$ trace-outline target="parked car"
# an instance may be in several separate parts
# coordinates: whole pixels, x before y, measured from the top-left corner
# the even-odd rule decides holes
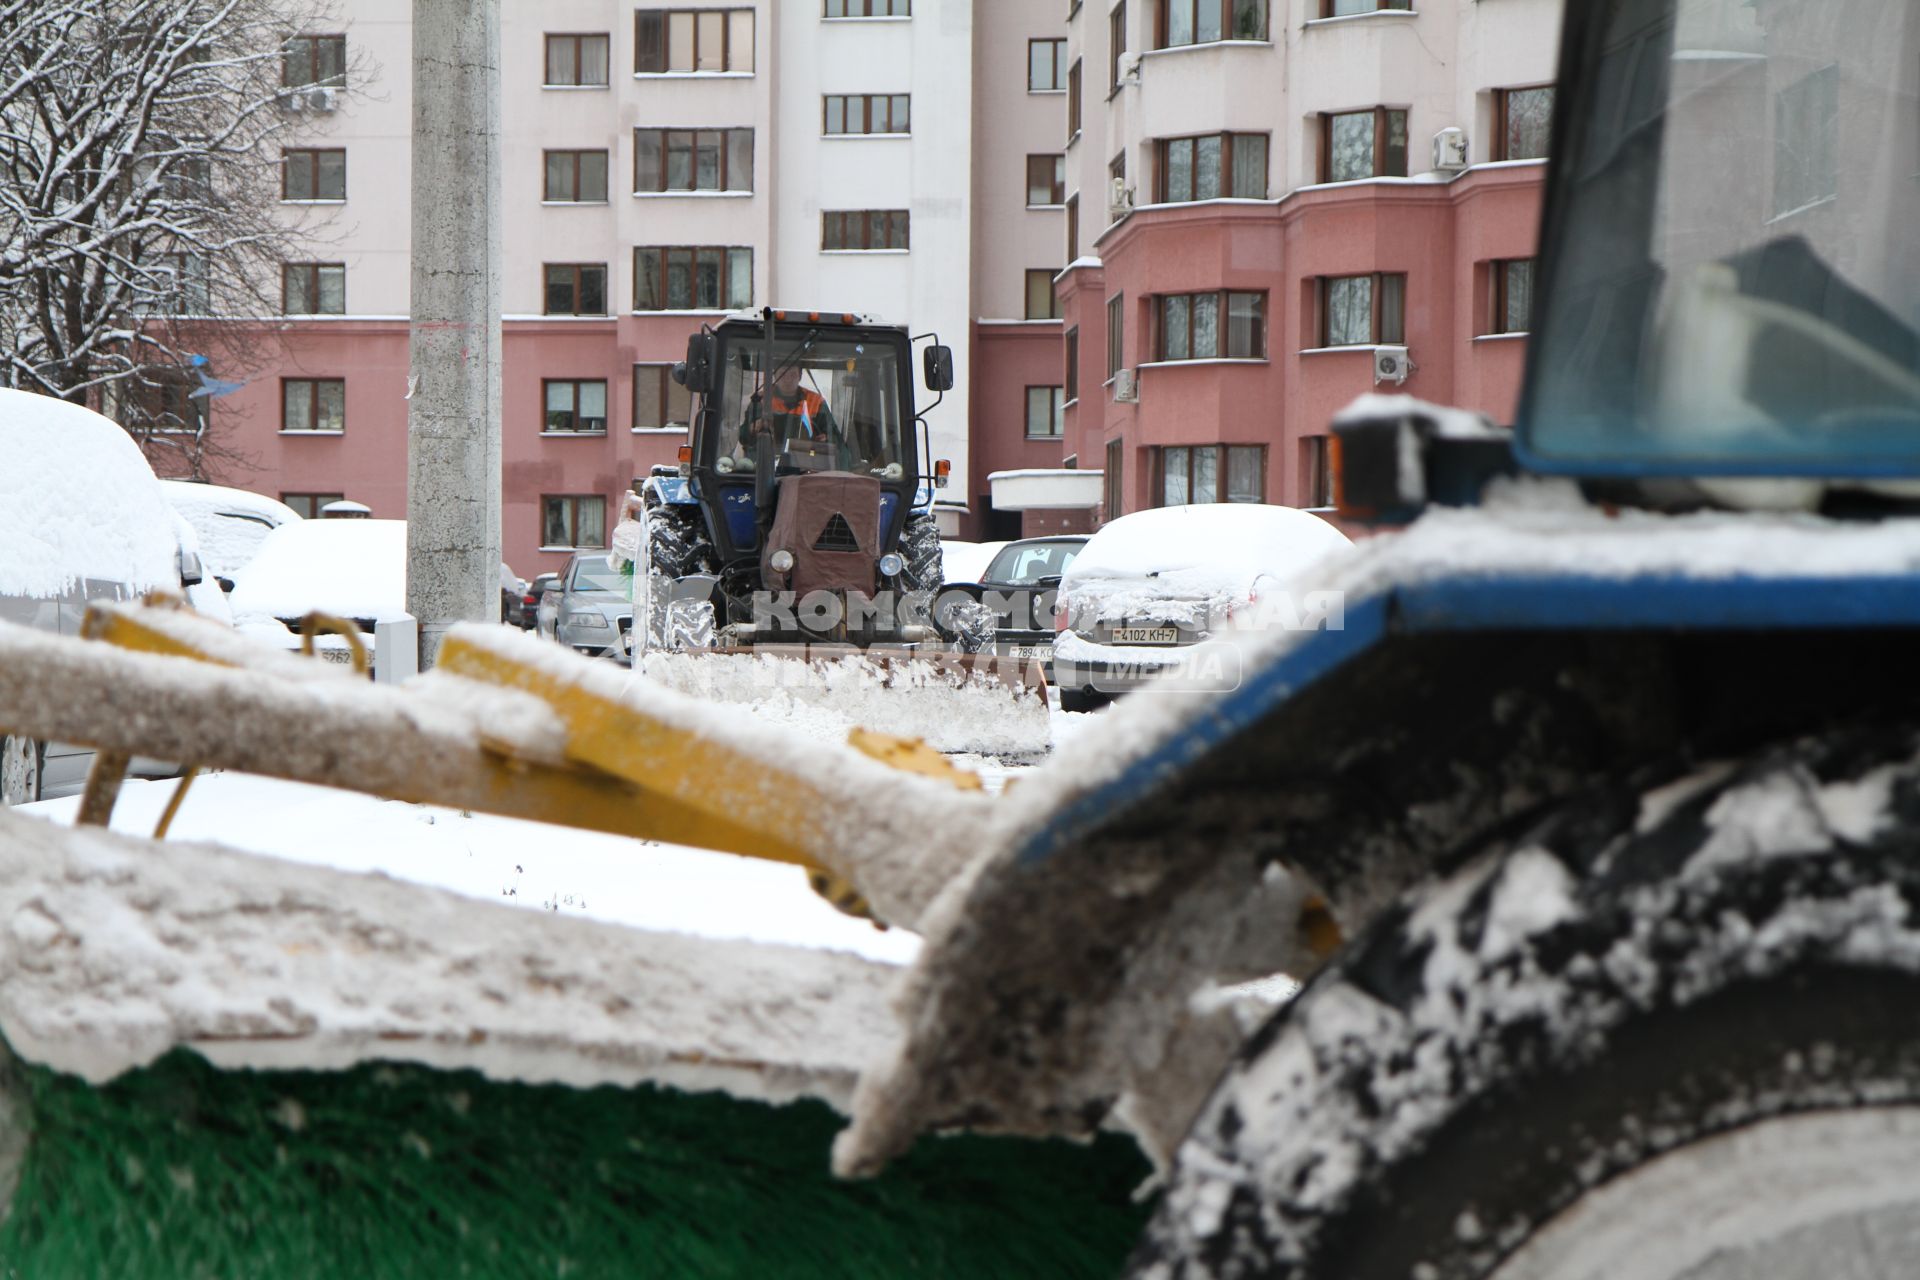
[[[501,621],[505,624],[525,629],[527,625],[525,599],[529,583],[514,573],[508,565],[503,562],[500,567],[501,597]]]
[[[994,612],[993,650],[1002,656],[1041,659],[1049,682],[1053,679],[1052,661],[1055,632],[1055,603],[1062,578],[1088,540],[1087,535],[1063,535],[1007,542],[985,567],[977,584],[951,580],[943,589],[943,602],[960,593],[970,597]]]
[[[264,539],[253,559],[240,570],[229,598],[237,626],[245,629],[255,623],[279,624],[299,638],[307,613],[318,610],[353,622],[371,656],[376,622],[406,613],[406,522],[393,520],[304,520],[280,526]],[[332,661],[349,661],[351,656],[343,640],[319,636],[315,650]]]
[[[198,537],[202,569],[229,589],[239,570],[256,554],[263,541],[274,529],[303,519],[293,508],[265,495],[228,487],[178,480],[162,480],[159,486],[170,505],[193,527]]]
[[[1289,584],[1308,565],[1351,544],[1343,533],[1318,517],[1295,509],[1257,504],[1205,504],[1154,509],[1122,516],[1094,533],[1065,572],[1061,585],[1063,620],[1053,648],[1055,686],[1060,707],[1087,711],[1147,682],[1167,668],[1187,661],[1181,650],[1219,636],[1229,628],[1269,624],[1277,606],[1287,604]]]
[[[525,626],[543,638],[554,639],[559,595],[564,575],[560,573],[544,573],[536,576],[529,584],[523,602]]]
[[[0,389],[0,572],[0,620],[58,634],[77,635],[89,603],[133,600],[156,588],[180,590],[198,587],[202,574],[192,548],[140,449],[120,426],[87,408],[45,395]],[[0,804],[18,804],[76,789],[83,783],[94,753],[74,745],[0,734]],[[134,773],[164,777],[175,770],[159,762],[135,761]]]
[[[609,656],[625,662],[627,658],[624,637],[632,627],[631,577],[614,569],[605,553],[575,554],[562,575],[562,587],[557,598],[556,635],[558,641],[589,657]]]

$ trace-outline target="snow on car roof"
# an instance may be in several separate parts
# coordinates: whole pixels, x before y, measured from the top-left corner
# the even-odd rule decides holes
[[[286,505],[262,494],[222,486],[164,479],[159,485],[168,502],[191,523],[199,538],[199,550],[204,567],[210,572],[231,579],[251,559],[267,535],[276,527],[298,521],[303,517]]]
[[[981,543],[942,539],[942,580],[948,582],[976,582],[981,580],[984,573],[1000,550],[1009,544],[1003,541]]]
[[[1286,578],[1327,554],[1351,545],[1346,536],[1321,518],[1293,508],[1259,504],[1199,504],[1146,510],[1122,516],[1102,526],[1089,540],[1064,576],[1067,585],[1094,579],[1134,580],[1178,575],[1185,590],[1237,590],[1262,572]]]
[[[85,578],[117,581],[137,589],[177,585],[177,542],[172,516],[146,459],[122,427],[86,407],[27,391],[0,389],[0,493],[0,594],[55,597]]]
[[[236,618],[264,616],[289,619],[316,609],[349,618],[376,619],[405,613],[406,577],[406,521],[393,520],[300,520],[270,532],[251,561],[240,572],[230,599]]]

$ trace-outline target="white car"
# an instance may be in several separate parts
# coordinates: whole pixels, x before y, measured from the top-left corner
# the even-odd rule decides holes
[[[1348,537],[1320,517],[1296,509],[1260,504],[1202,504],[1154,509],[1125,515],[1099,528],[1067,569],[1060,588],[1065,623],[1053,646],[1054,682],[1060,706],[1068,710],[1088,710],[1143,685],[1171,667],[1199,668],[1192,647],[1238,629],[1312,623],[1312,605],[1293,598],[1288,585],[1308,566],[1351,545]]]
[[[201,562],[206,573],[231,583],[274,529],[303,519],[295,510],[272,498],[241,489],[177,480],[162,480],[159,487],[172,507],[192,525],[198,537]]]
[[[406,615],[406,522],[397,520],[325,519],[298,521],[280,526],[264,539],[251,560],[239,572],[229,599],[237,629],[247,632],[284,628],[299,637],[307,614],[316,610],[352,622],[371,656],[377,622]],[[344,641],[321,636],[314,647],[322,656],[337,661],[351,660]]]

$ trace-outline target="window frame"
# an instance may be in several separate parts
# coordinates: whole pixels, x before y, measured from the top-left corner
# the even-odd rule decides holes
[[[849,9],[859,4],[868,10],[864,13],[845,12],[836,14],[830,11],[835,0],[823,0],[822,20],[864,20],[878,18],[902,19],[911,17],[911,0],[838,0],[843,7]],[[907,10],[903,13],[876,13],[871,11],[878,5],[884,5],[890,8],[898,4]]]
[[[637,8],[634,12],[634,76],[749,76],[757,74],[755,49],[759,32],[757,12],[750,6],[735,5],[721,8]],[[719,15],[721,32],[721,67],[717,70],[700,70],[700,17]],[[673,48],[672,27],[675,16],[691,18],[693,28],[691,49],[692,67],[681,70],[672,69]],[[734,16],[741,13],[750,14],[753,28],[746,53],[746,67],[736,67],[734,52]],[[643,25],[651,16],[660,23],[659,64],[657,68],[643,66]]]
[[[1121,83],[1120,61],[1126,52],[1126,0],[1120,0],[1109,13],[1109,67],[1110,71],[1109,100],[1118,93]]]
[[[316,33],[290,36],[283,46],[280,88],[291,90],[318,87],[344,87],[346,82],[347,56],[347,36],[343,33]],[[339,71],[322,76],[317,75],[321,60],[314,55],[323,44],[337,48]],[[305,46],[305,79],[295,80],[289,77],[289,70],[294,64],[294,48],[296,44]]]
[[[911,230],[910,209],[893,210],[822,210],[821,215],[821,253],[889,252],[902,253],[911,252]],[[884,218],[886,244],[873,245],[873,219],[877,217]],[[849,227],[855,225],[847,219],[858,219],[860,245],[849,242],[854,238],[846,234]],[[840,231],[841,244],[833,244],[835,227]],[[893,244],[895,226],[900,229],[900,243]]]
[[[346,268],[344,263],[312,261],[308,262],[288,262],[282,264],[282,315],[294,316],[347,315],[345,295]],[[327,271],[337,272],[340,280],[341,307],[337,312],[318,309],[295,311],[289,307],[293,290],[289,287],[292,272],[308,273],[309,300],[318,306],[323,300],[321,273]]]
[[[1064,436],[1064,407],[1066,403],[1064,387],[1059,385],[1033,384],[1025,388],[1026,415],[1024,424],[1025,440],[1061,440]],[[1033,429],[1034,413],[1034,398],[1036,392],[1049,393],[1048,413],[1050,430],[1042,433],[1035,433]]]
[[[1555,84],[1545,84],[1500,88],[1493,91],[1493,117],[1491,133],[1490,160],[1494,162],[1546,159],[1551,141],[1551,119],[1553,106],[1550,100],[1548,115],[1548,137],[1544,140],[1539,155],[1517,156],[1512,154],[1511,140],[1508,135],[1511,122],[1511,95],[1518,93],[1534,93],[1543,91],[1554,95]]]
[[[1492,290],[1488,315],[1490,323],[1486,336],[1518,336],[1530,333],[1537,276],[1536,258],[1494,259],[1489,272]],[[1509,287],[1511,272],[1516,267],[1525,267],[1527,274],[1527,314],[1521,327],[1514,327],[1510,309],[1510,296]]]
[[[542,151],[542,204],[567,204],[604,205],[610,202],[610,172],[611,158],[606,149],[547,149]],[[581,158],[594,155],[601,157],[603,187],[598,199],[590,199],[581,197]],[[572,197],[556,196],[549,185],[552,176],[550,166],[554,157],[570,157],[572,161],[573,179],[572,183],[573,193]]]
[[[1124,438],[1116,438],[1106,443],[1103,482],[1103,505],[1102,522],[1110,521],[1125,513],[1124,475],[1125,451]]]
[[[886,94],[840,94],[822,95],[822,137],[911,137],[911,93]],[[906,127],[893,128],[894,104],[905,102]],[[837,100],[841,105],[842,128],[836,132],[830,128],[833,116],[833,105]],[[852,104],[859,104],[862,127],[857,129],[848,127]],[[887,128],[874,128],[877,114],[885,114]],[[876,112],[876,103],[884,104],[884,112]]]
[[[607,300],[608,266],[604,263],[562,262],[542,262],[542,316],[568,316],[605,317],[611,315]],[[553,310],[551,306],[551,290],[553,286],[553,274],[557,271],[572,271],[573,308],[569,310]],[[587,272],[599,271],[603,307],[598,311],[586,311],[580,309],[584,302],[584,282]]]
[[[346,501],[345,493],[329,492],[283,492],[278,495],[280,501],[305,519],[319,519],[323,507],[334,502]]]
[[[1230,360],[1269,361],[1270,322],[1269,317],[1270,293],[1266,290],[1221,288],[1214,290],[1201,290],[1180,294],[1152,294],[1155,337],[1155,363],[1174,363]],[[1233,300],[1242,297],[1258,298],[1257,355],[1231,355],[1232,337],[1231,323]],[[1193,342],[1195,299],[1210,297],[1216,300],[1216,334],[1219,349],[1212,355],[1194,354]],[[1167,318],[1170,303],[1183,302],[1185,307],[1188,354],[1180,356],[1167,355]]]
[[[1059,304],[1056,278],[1059,274],[1056,270],[1045,268],[1027,268],[1024,274],[1024,319],[1031,321],[1059,321],[1062,317]],[[1036,314],[1033,304],[1035,282],[1043,277],[1047,291],[1048,304],[1045,310],[1047,314]]]
[[[632,388],[633,399],[631,429],[635,431],[652,431],[689,430],[692,422],[692,392],[672,379],[672,363],[642,361],[633,363]],[[659,380],[658,392],[650,396],[658,413],[659,421],[656,425],[641,422],[641,373],[643,369],[657,372]],[[675,422],[672,415],[676,393],[684,399],[685,421]]]
[[[606,378],[543,378],[541,380],[541,436],[605,436],[611,416],[610,383]],[[574,423],[586,421],[580,407],[582,387],[594,384],[601,386],[603,413],[598,427],[573,426],[560,428],[552,425],[551,416],[553,412],[550,399],[550,389],[557,386],[572,387],[572,408],[569,412]]]
[[[607,549],[606,510],[606,496],[601,494],[541,494],[541,550],[581,550],[594,551]],[[579,504],[583,501],[598,501],[601,505],[601,525],[598,543],[588,544],[580,541]],[[568,513],[566,523],[570,532],[570,540],[564,544],[549,543],[545,538],[549,526],[548,511],[552,503],[563,503]]]
[[[1066,176],[1065,155],[1061,153],[1028,153],[1027,158],[1027,209],[1047,209],[1064,207],[1066,196]],[[1047,163],[1052,171],[1047,181],[1049,194],[1053,199],[1046,203],[1036,204],[1031,199],[1037,184],[1035,180],[1036,162]]]
[[[750,127],[681,128],[677,127],[637,127],[633,129],[634,153],[633,193],[637,196],[665,196],[712,193],[749,195],[753,193],[753,169],[758,159],[756,131]],[[699,159],[702,135],[719,135],[719,187],[698,186]],[[668,139],[674,135],[689,135],[689,174],[692,185],[685,187],[668,187],[672,150]],[[643,186],[641,180],[641,148],[638,140],[642,134],[657,134],[658,186]],[[735,135],[746,134],[748,141],[746,187],[731,186]]]
[[[1083,80],[1081,59],[1076,58],[1069,67],[1067,93],[1068,129],[1067,144],[1069,149],[1081,133],[1083,124],[1082,97]]]
[[[1267,501],[1267,445],[1263,443],[1235,443],[1220,441],[1203,444],[1156,446],[1153,450],[1155,507],[1160,508],[1185,505],[1263,504]],[[1235,452],[1252,452],[1255,456],[1255,472],[1260,482],[1258,494],[1251,498],[1236,499],[1230,496],[1233,456]],[[1194,482],[1197,469],[1194,465],[1194,457],[1203,452],[1214,453],[1214,496],[1206,503],[1196,502]],[[1166,501],[1168,461],[1173,454],[1185,455],[1185,503],[1170,503]]]
[[[1332,436],[1328,433],[1302,436],[1299,441],[1299,482],[1297,486],[1301,508],[1308,510],[1324,510],[1335,508]]]
[[[1319,180],[1321,184],[1352,181],[1363,181],[1373,178],[1410,176],[1412,143],[1410,108],[1381,105],[1349,111],[1325,112],[1320,114],[1320,155]],[[1335,119],[1373,115],[1373,160],[1371,172],[1358,178],[1337,178],[1333,176],[1333,128]],[[1392,116],[1402,116],[1402,131],[1406,138],[1400,159],[1401,173],[1388,173]]]
[[[282,147],[280,200],[284,203],[314,204],[325,203],[344,203],[347,198],[347,149],[343,147]],[[325,157],[338,157],[339,196],[317,194],[321,188],[322,163]],[[306,172],[309,185],[316,194],[297,196],[291,194],[292,178],[296,168],[296,157]]]
[[[1235,11],[1241,0],[1161,0],[1155,15],[1154,50],[1181,49],[1224,43],[1272,43],[1272,17],[1270,0],[1249,0],[1259,8],[1261,37],[1240,37],[1232,34]],[[1200,6],[1217,4],[1220,14],[1219,36],[1208,40],[1195,39],[1171,44],[1173,6],[1177,4],[1185,5],[1189,12],[1189,28],[1198,36]]]
[[[1064,63],[1068,42],[1064,37],[1029,38],[1028,45],[1027,78],[1028,94],[1045,93],[1064,93],[1067,89],[1064,75],[1065,67]],[[1052,85],[1044,87],[1037,87],[1033,77],[1035,45],[1052,45],[1050,63]]]
[[[1063,405],[1072,405],[1079,401],[1079,329],[1077,325],[1065,330],[1064,351],[1065,374],[1062,385],[1064,398]]]
[[[611,74],[611,37],[609,32],[575,32],[571,33],[546,33],[543,46],[542,88],[572,89],[583,88],[610,88]],[[607,72],[606,78],[597,82],[582,79],[584,64],[584,41],[598,39],[606,44],[605,64]],[[557,42],[571,42],[573,66],[575,79],[571,81],[553,81],[549,76],[553,63],[553,51]]]
[[[1124,368],[1125,291],[1114,295],[1107,300],[1107,379],[1110,383],[1116,378],[1119,371]]]
[[[1272,134],[1249,131],[1223,132],[1174,136],[1154,139],[1156,164],[1154,201],[1162,204],[1195,203],[1218,199],[1267,199],[1271,188]],[[1235,169],[1234,158],[1237,139],[1258,138],[1264,142],[1262,195],[1256,196],[1240,196],[1232,194]],[[1201,142],[1212,138],[1221,139],[1221,173],[1223,181],[1223,193],[1213,196],[1199,196],[1198,173],[1198,149]],[[1172,192],[1170,155],[1173,147],[1181,143],[1192,144],[1193,156],[1189,163],[1189,180],[1194,194],[1185,198],[1175,198]]]
[[[297,435],[343,435],[346,427],[346,379],[342,377],[281,377],[281,417],[280,434]],[[319,420],[320,388],[324,386],[338,386],[340,403],[339,428],[329,428],[315,425]],[[289,426],[287,414],[288,393],[297,383],[309,387],[307,410],[308,426]]]
[[[1376,272],[1317,277],[1318,335],[1320,349],[1358,349],[1386,345],[1393,346],[1406,345],[1405,313],[1408,276],[1406,272]],[[1330,286],[1336,281],[1371,279],[1370,318],[1370,337],[1365,341],[1350,343],[1334,343],[1331,339],[1332,316],[1329,301]],[[1385,324],[1386,289],[1383,282],[1389,279],[1397,279],[1401,282],[1399,292],[1400,314],[1397,318],[1398,336],[1393,338],[1383,336],[1387,331]]]
[[[1351,14],[1341,14],[1336,11],[1339,0],[1321,0],[1319,18],[1324,19],[1362,16],[1370,13],[1387,11],[1414,12],[1412,0],[1374,0],[1370,7]]]
[[[754,262],[752,246],[724,245],[645,245],[634,247],[632,259],[634,275],[633,313],[656,314],[680,312],[724,312],[751,307]],[[701,306],[698,290],[698,272],[701,254],[720,254],[722,278],[721,295],[713,306]],[[690,283],[690,306],[673,307],[669,284],[670,255],[684,255]],[[658,283],[658,299],[667,305],[659,307],[642,307],[642,281],[650,275]],[[735,254],[745,253],[745,297],[736,302]],[[643,264],[642,255],[654,255],[652,260]]]

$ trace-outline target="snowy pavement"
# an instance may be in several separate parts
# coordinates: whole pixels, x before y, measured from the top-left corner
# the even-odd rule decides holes
[[[851,952],[876,961],[905,965],[919,953],[919,937],[900,929],[883,930],[839,913],[811,890],[800,868],[696,849],[381,799],[308,785],[223,773],[195,779],[168,838],[204,841],[274,857],[440,887],[473,898],[645,929]],[[176,783],[128,781],[115,810],[113,829],[134,834],[151,833]],[[980,774],[990,792],[1033,767],[966,755],[955,762]],[[75,795],[23,807],[19,812],[71,824],[80,801]],[[1096,715],[1053,712],[1055,747],[1089,727]]]

